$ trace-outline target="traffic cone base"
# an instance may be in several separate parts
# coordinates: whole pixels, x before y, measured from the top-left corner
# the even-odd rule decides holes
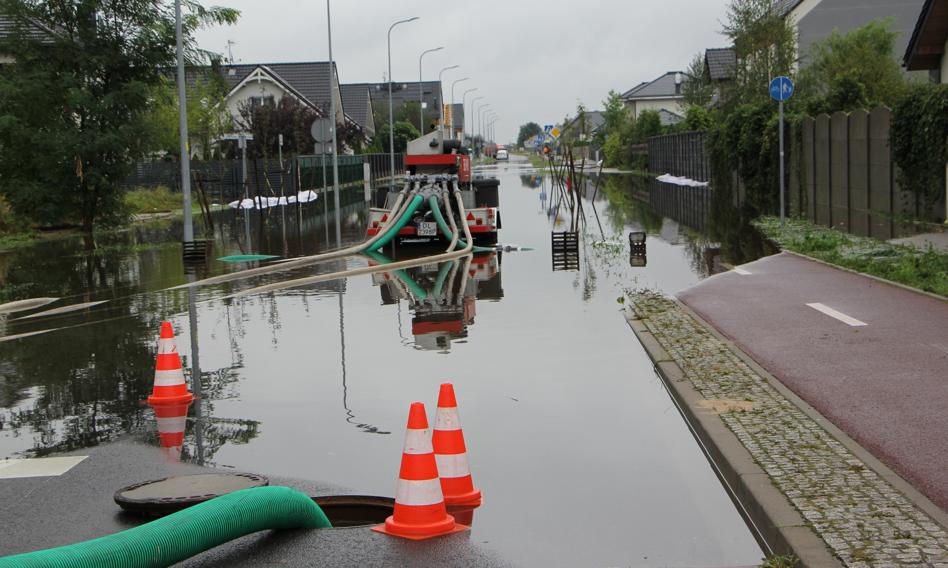
[[[394,515],[387,518],[384,524],[372,527],[373,531],[411,540],[425,540],[441,536],[466,531],[469,527],[456,523],[454,517],[445,513],[443,519],[437,522],[421,524],[414,523],[407,525],[395,521]]]
[[[393,515],[387,518],[384,524],[372,527],[373,531],[412,540],[422,540],[462,531],[467,528],[456,523],[454,517],[447,514],[436,462],[432,447],[429,427],[423,403],[416,402],[411,405],[407,427],[400,471],[396,491]]]

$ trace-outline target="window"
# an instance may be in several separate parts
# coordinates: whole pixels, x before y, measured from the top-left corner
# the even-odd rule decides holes
[[[271,107],[275,106],[274,96],[255,96],[250,98],[251,106],[254,109],[268,106]]]

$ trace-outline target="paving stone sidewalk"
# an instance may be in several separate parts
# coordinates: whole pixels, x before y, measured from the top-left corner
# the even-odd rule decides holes
[[[669,298],[653,292],[636,292],[629,295],[631,309],[683,371],[686,377],[738,438],[775,485],[799,511],[844,565],[856,568],[921,566],[948,568],[948,533],[926,513],[917,507],[754,371],[722,342]]]

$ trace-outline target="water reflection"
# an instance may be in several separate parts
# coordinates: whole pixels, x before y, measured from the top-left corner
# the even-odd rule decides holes
[[[359,418],[358,405],[353,404],[346,333],[347,281],[329,282],[292,293],[293,303],[281,302],[282,295],[262,296],[249,303],[222,298],[227,289],[162,291],[190,279],[201,278],[237,268],[215,261],[216,256],[254,252],[291,256],[316,253],[337,245],[330,227],[336,214],[322,205],[217,214],[214,256],[201,266],[184,268],[177,239],[179,221],[165,221],[95,238],[52,241],[0,255],[0,297],[4,302],[43,297],[62,298],[48,307],[105,301],[86,310],[29,318],[30,313],[0,314],[0,335],[43,334],[0,343],[0,456],[39,455],[80,449],[132,435],[158,447],[160,438],[153,411],[141,403],[151,390],[154,364],[154,341],[161,319],[173,318],[187,335],[191,353],[185,359],[197,399],[191,406],[180,454],[182,460],[211,465],[222,447],[253,442],[262,429],[251,406],[239,406],[245,364],[246,332],[262,326],[268,332],[270,347],[276,352],[290,308],[308,314],[316,303],[333,296],[338,302],[342,412],[348,423],[365,432],[384,434],[388,430]],[[584,214],[577,220],[582,249],[582,269],[571,276],[584,301],[590,301],[604,276],[628,286],[654,266],[669,262],[663,245],[652,245],[651,256],[625,254],[627,232],[640,231],[667,243],[678,243],[695,275],[707,276],[772,252],[747,222],[753,212],[732,208],[728,197],[695,188],[678,189],[642,176],[587,176],[577,188],[574,209],[584,202]],[[468,341],[477,317],[477,301],[504,299],[500,253],[489,253],[449,262],[376,275],[372,280],[384,305],[395,306],[400,341],[418,351],[451,352],[457,343]],[[525,190],[535,192],[538,212],[550,231],[569,224],[570,196],[555,190],[547,174],[518,175]],[[365,205],[345,200],[339,214],[342,243],[359,241],[364,233]],[[527,222],[510,207],[505,237],[536,245],[537,234],[522,232]],[[210,347],[213,366],[202,367],[202,326],[220,330],[219,342]],[[314,266],[316,272],[339,270],[338,264]],[[522,209],[531,218],[533,205]]]
[[[601,187],[606,199],[606,218],[611,220],[613,230],[620,233],[623,228],[631,228],[655,236],[672,245],[682,245],[688,254],[692,269],[703,278],[777,252],[776,248],[762,237],[749,222],[757,215],[750,209],[732,207],[730,196],[709,188],[684,187],[660,182],[651,177],[638,175],[606,175]],[[640,258],[630,258],[630,265],[639,267],[647,265],[642,254]]]
[[[475,254],[439,264],[431,264],[408,269],[377,273],[372,276],[373,285],[379,287],[382,305],[398,304],[399,329],[401,330],[401,304],[406,302],[411,313],[411,330],[414,347],[419,350],[449,352],[453,341],[467,339],[470,326],[475,323],[477,299],[499,301],[504,297],[500,273],[502,252],[475,253]],[[372,254],[369,265],[384,265],[393,261],[381,254]]]

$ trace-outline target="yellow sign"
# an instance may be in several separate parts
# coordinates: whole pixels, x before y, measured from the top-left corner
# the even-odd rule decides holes
[[[556,127],[555,127],[550,131],[551,136],[555,138],[559,138],[561,133],[560,129]]]

